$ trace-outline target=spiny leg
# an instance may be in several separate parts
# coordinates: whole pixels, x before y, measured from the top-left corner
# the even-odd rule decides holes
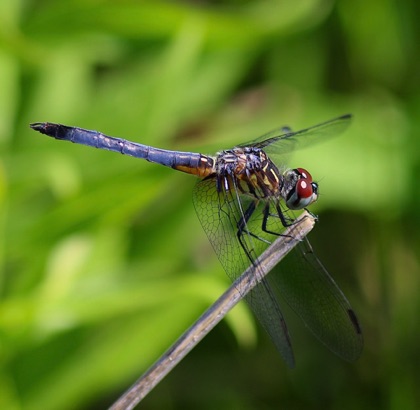
[[[267,228],[268,218],[270,217],[279,218],[284,228],[285,227],[286,228],[292,225],[293,225],[294,221],[289,218],[287,219],[284,214],[280,207],[279,202],[276,202],[276,208],[277,214],[271,214],[270,211],[270,204],[271,203],[267,202],[265,208],[264,206],[263,214],[262,231],[277,236],[283,236],[287,237],[290,235],[284,235],[278,232],[276,232],[272,231]]]
[[[248,230],[247,224],[256,209],[257,201],[252,201],[241,217],[237,224],[238,231],[237,232],[237,237],[239,241],[241,246],[249,259],[253,263],[255,262],[245,244],[242,239],[244,234],[248,234],[254,238],[258,240],[262,241],[268,244],[272,243],[264,238],[263,238]]]

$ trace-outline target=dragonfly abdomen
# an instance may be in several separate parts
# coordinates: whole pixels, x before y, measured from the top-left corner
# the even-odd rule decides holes
[[[214,172],[213,167],[214,161],[212,157],[207,156],[197,153],[174,151],[156,148],[138,143],[131,142],[124,139],[112,137],[108,136],[97,131],[51,123],[32,123],[31,128],[56,139],[70,141],[74,143],[90,146],[101,149],[112,151],[142,159],[201,177],[205,177]]]

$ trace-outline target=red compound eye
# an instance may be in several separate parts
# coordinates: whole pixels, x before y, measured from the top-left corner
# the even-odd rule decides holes
[[[296,185],[296,190],[298,199],[299,198],[308,198],[312,196],[313,192],[313,188],[311,183],[311,179],[307,178],[303,178],[298,181]]]
[[[306,169],[302,168],[296,168],[297,173],[300,175],[302,179],[307,179],[309,183],[312,182],[312,177],[311,175]]]
[[[289,209],[295,210],[299,210],[304,208],[308,206],[317,200],[318,196],[318,187],[317,183],[313,182],[311,174],[306,170],[302,168],[297,168],[290,171],[291,179],[295,185],[291,187],[287,196],[286,200],[286,204]]]

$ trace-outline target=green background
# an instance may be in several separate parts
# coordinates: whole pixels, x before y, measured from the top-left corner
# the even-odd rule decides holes
[[[357,363],[345,363],[318,343],[294,314],[285,308],[296,354],[297,368],[289,371],[246,307],[242,303],[145,399],[141,408],[190,409],[352,409],[357,408],[414,409],[419,400],[419,236],[418,195],[420,115],[418,2],[382,0],[175,1],[93,0],[1,0],[0,5],[0,264],[0,409],[105,409],[171,345],[176,339],[230,284],[196,218],[191,199],[194,177],[121,155],[52,140],[28,128],[30,122],[48,121],[88,128],[163,148],[209,153],[255,138],[273,128],[287,124],[297,130],[349,112],[355,117],[346,134],[295,154],[289,165],[306,167],[320,183],[321,197],[312,209],[321,219],[309,239],[351,302],[363,326],[366,348]]]

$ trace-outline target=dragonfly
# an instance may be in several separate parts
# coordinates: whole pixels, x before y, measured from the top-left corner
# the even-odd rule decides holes
[[[305,209],[319,198],[319,186],[305,168],[289,168],[285,165],[293,151],[327,139],[344,131],[351,121],[351,115],[347,114],[314,126],[294,132],[288,127],[278,128],[250,142],[220,151],[216,155],[166,150],[109,136],[97,131],[46,122],[29,124],[31,128],[53,138],[112,151],[142,159],[200,177],[193,190],[193,203],[200,222],[229,278],[234,281],[251,265],[259,275],[258,256],[296,220],[295,212]],[[362,354],[363,338],[360,323],[348,300],[315,254],[308,240],[304,238],[270,274],[262,278],[258,285],[243,297],[269,335],[277,349],[289,367],[294,367],[295,361],[290,335],[281,308],[281,300],[285,300],[317,338],[333,352],[347,361],[355,361]]]

